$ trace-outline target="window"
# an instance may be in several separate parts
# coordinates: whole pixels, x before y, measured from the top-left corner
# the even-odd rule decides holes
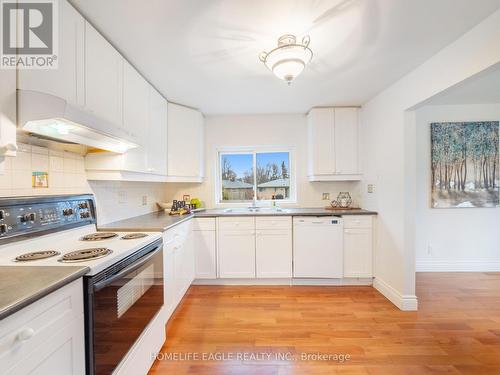
[[[219,166],[218,203],[230,203],[259,201],[263,202],[275,200],[286,201],[291,201],[293,191],[293,187],[291,183],[290,151],[272,151],[268,152],[254,151],[245,151],[241,152],[219,152]]]

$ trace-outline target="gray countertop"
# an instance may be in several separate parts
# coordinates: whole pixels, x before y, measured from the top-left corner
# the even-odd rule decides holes
[[[162,211],[155,212],[98,226],[100,230],[125,231],[164,231],[180,223],[195,217],[209,217],[232,216],[334,216],[357,215],[376,215],[376,212],[361,209],[349,210],[327,210],[323,208],[284,208],[280,211],[269,209],[263,209],[259,211],[248,211],[240,209],[234,209],[230,211],[227,209],[209,209],[196,212],[192,214],[181,216],[170,216],[168,212]]]
[[[208,217],[231,216],[334,216],[357,215],[376,215],[376,212],[361,209],[339,210],[329,210],[322,208],[280,208],[276,209],[266,208],[260,209],[256,211],[252,211],[248,210],[235,208],[235,209],[226,208],[224,209],[209,209],[195,213],[195,217]]]
[[[170,215],[163,210],[160,211],[134,217],[99,226],[99,230],[124,231],[151,231],[162,232],[180,223],[190,219],[195,216],[193,214],[178,216],[180,215]]]
[[[83,276],[89,269],[88,267],[74,266],[66,266],[62,267],[54,266],[0,266],[0,320],[8,316],[65,285]]]

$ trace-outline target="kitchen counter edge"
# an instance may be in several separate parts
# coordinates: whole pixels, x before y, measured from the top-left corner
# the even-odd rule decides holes
[[[8,293],[14,294],[14,296],[10,296],[6,298],[0,296],[0,321],[53,292],[81,277],[89,271],[88,267],[75,266],[69,267],[47,266],[0,266],[0,285],[6,285],[5,289],[9,289]],[[19,285],[27,279],[32,281],[33,283],[46,282],[46,284],[33,286],[32,291],[14,288],[19,278]],[[47,271],[49,276],[51,271],[55,271],[56,275],[47,279]],[[0,288],[1,294],[5,293],[4,289]],[[11,282],[4,282],[4,278]],[[37,279],[37,272],[40,276]],[[16,281],[12,283],[14,277]]]
[[[336,210],[316,209],[312,208],[302,209],[291,208],[281,212],[271,212],[267,211],[263,212],[226,212],[222,209],[209,209],[183,216],[173,216],[164,211],[159,211],[113,222],[99,226],[99,230],[116,231],[152,231],[163,232],[175,226],[193,218],[235,217],[242,216],[338,216],[361,215],[377,215],[377,212],[362,209],[356,210]]]

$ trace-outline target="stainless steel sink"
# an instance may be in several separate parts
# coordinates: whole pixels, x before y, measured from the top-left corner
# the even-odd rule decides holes
[[[245,208],[228,208],[223,210],[224,213],[246,214],[257,213],[270,213],[268,214],[277,213],[285,213],[289,212],[289,210],[277,207],[247,207]]]

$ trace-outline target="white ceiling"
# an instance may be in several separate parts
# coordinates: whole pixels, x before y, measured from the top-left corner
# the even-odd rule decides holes
[[[468,79],[431,98],[424,103],[426,105],[451,105],[474,104],[493,104],[500,103],[500,63],[490,69]]]
[[[198,108],[208,114],[245,113],[291,113],[306,112],[311,106],[328,105],[360,105],[423,62],[500,7],[500,0],[147,0],[71,0],[74,5],[170,100]],[[290,86],[274,77],[258,59],[259,53],[274,47],[279,36],[286,33],[294,33],[300,37],[309,33],[314,54],[313,60],[300,77]]]

